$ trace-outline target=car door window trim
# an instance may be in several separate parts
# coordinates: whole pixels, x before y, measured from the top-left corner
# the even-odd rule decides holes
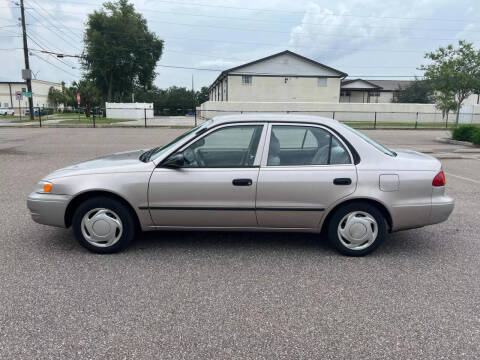
[[[268,126],[267,135],[264,143],[266,148],[264,149],[260,167],[263,169],[289,168],[312,167],[322,167],[345,166],[349,166],[356,165],[360,162],[360,158],[349,142],[342,136],[333,129],[325,125],[321,124],[305,122],[297,123],[281,122],[269,121]],[[310,164],[288,165],[268,165],[268,155],[270,150],[269,145],[273,126],[316,127],[322,129],[330,134],[328,159],[330,163],[330,157],[332,138],[335,137],[338,142],[342,145],[347,152],[350,158],[350,163],[346,164]]]
[[[197,141],[202,139],[211,134],[224,128],[234,127],[241,126],[257,126],[262,127],[260,137],[258,142],[254,160],[253,165],[241,166],[219,166],[197,167],[186,167],[180,169],[186,169],[190,170],[195,169],[226,169],[230,168],[234,169],[238,169],[259,168],[260,166],[261,156],[263,152],[263,148],[262,143],[265,139],[267,130],[266,131],[267,126],[266,122],[258,121],[260,122],[238,122],[226,124],[220,124],[213,126],[200,134],[200,135],[192,138],[178,148],[174,150],[163,159],[156,167],[159,168],[163,168],[163,164],[166,162],[169,157],[177,153],[182,152],[190,146]],[[252,133],[252,138],[254,135]]]

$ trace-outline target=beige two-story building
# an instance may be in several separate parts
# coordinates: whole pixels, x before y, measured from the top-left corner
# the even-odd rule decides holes
[[[210,101],[248,101],[304,102],[339,102],[341,81],[347,74],[287,50],[246,64],[223,71],[210,87]]]
[[[413,80],[386,80],[346,79],[348,74],[287,50],[282,52],[223,71],[212,84],[210,88],[209,100],[216,102],[302,102],[329,103],[377,103],[382,104],[395,102],[398,92],[412,84]],[[463,104],[468,105],[475,105],[480,103],[480,94],[473,94]]]

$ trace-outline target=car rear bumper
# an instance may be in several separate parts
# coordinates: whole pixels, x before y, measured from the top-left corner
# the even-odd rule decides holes
[[[447,220],[454,208],[454,200],[447,196],[442,196],[441,198],[437,198],[432,202],[432,206],[430,218],[430,224],[435,224],[440,223]]]
[[[27,206],[30,211],[32,219],[36,222],[41,224],[59,227],[66,227],[65,222],[65,212],[68,204],[71,198],[72,197],[68,195],[42,194],[34,192],[29,195],[27,202]]]
[[[418,204],[406,205],[394,207],[392,209],[392,218],[393,224],[392,231],[397,231],[411,229],[439,223],[446,221],[452,212],[454,207],[454,200],[447,196],[436,196],[432,202],[433,203]]]

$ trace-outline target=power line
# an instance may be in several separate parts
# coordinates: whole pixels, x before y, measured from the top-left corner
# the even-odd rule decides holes
[[[311,45],[292,45],[290,46],[282,44],[265,43],[251,42],[231,41],[219,40],[215,39],[193,38],[182,37],[174,36],[166,36],[163,38],[170,39],[176,39],[196,41],[209,42],[209,43],[213,42],[234,44],[253,45],[263,45],[277,47],[288,48],[288,47],[313,49]],[[329,47],[321,47],[318,49],[333,50],[345,50],[362,51],[389,52],[393,52],[420,53],[426,53],[422,50],[404,49],[385,49],[363,48],[351,48]]]
[[[153,12],[168,14],[197,17],[206,18],[215,18],[224,20],[228,19],[245,21],[266,23],[267,24],[275,23],[300,25],[298,21],[278,20],[271,19],[267,20],[227,16],[204,15],[181,12],[157,10],[155,9],[137,9],[138,11]],[[442,31],[452,31],[457,32],[461,31],[478,33],[480,30],[470,30],[446,28],[428,28],[406,27],[390,27],[382,25],[377,25],[368,24],[368,25],[348,26],[355,28],[363,29],[374,28],[404,30],[409,30]],[[322,23],[308,22],[303,22],[302,20],[301,25],[310,25],[322,27],[330,27],[334,26],[344,30],[344,25],[335,25]],[[60,9],[61,13],[78,15],[78,13],[70,12]],[[150,19],[146,19],[151,22],[165,23],[162,20]],[[80,3],[84,5],[89,5],[86,3]]]
[[[33,1],[34,4],[44,12],[47,16],[45,19],[50,23],[55,26],[52,21],[53,21],[60,25],[61,28],[62,24],[55,18],[46,10],[35,0],[30,0],[28,1]],[[79,40],[72,38],[74,37],[70,37],[68,33],[65,33],[65,35],[74,41],[78,41]],[[31,8],[34,10],[38,12],[39,11],[34,8]],[[51,18],[52,20],[51,22],[48,18]],[[81,37],[78,38],[81,40]]]
[[[76,47],[78,46],[73,45],[71,41],[66,39],[59,34],[66,32],[59,29],[59,28],[54,25],[53,26],[60,32],[56,32],[47,27],[45,28],[54,34],[60,39],[64,41],[66,43],[70,45],[76,49],[80,51],[80,48]],[[38,25],[43,26],[42,22],[32,13],[28,11],[27,11],[30,16],[31,16],[38,21]],[[40,13],[39,16],[41,16]]]
[[[29,34],[27,34],[27,37],[31,40],[38,46],[45,50],[48,50],[40,44]],[[53,56],[56,60],[62,63],[70,68],[74,69],[76,68],[72,66],[56,56]]]
[[[34,33],[35,37],[38,38],[53,49],[54,50],[60,53],[64,51],[62,50],[53,44],[38,33]],[[66,63],[65,61],[65,64],[71,68],[72,68],[76,67],[72,64]],[[46,48],[41,45],[37,43],[36,44],[42,48],[42,49],[47,50]],[[30,37],[32,34],[32,32],[30,32]]]
[[[194,24],[173,22],[156,20],[152,20],[153,22],[157,22],[165,24],[180,26],[199,27],[204,28],[227,29],[240,31],[253,32],[277,33],[282,34],[291,34],[291,31],[283,31],[271,30],[257,29],[234,27],[216,25]],[[323,33],[321,37],[331,37],[350,38],[373,39],[398,39],[397,37],[387,36],[371,36],[355,35],[333,34]],[[456,38],[436,38],[426,37],[406,36],[402,36],[402,39],[428,40],[443,41],[454,41],[459,40]],[[101,31],[104,33],[123,34],[127,33],[123,31]],[[70,27],[66,27],[72,30],[82,31],[82,29]],[[474,41],[480,41],[477,39],[471,39]]]
[[[200,71],[221,72],[225,70],[225,69],[204,68],[173,65],[161,64],[157,64],[157,66],[165,68],[180,69],[195,70]],[[351,75],[349,76],[364,77],[414,77],[414,75],[384,75]],[[243,71],[244,72],[236,72],[236,74],[257,75],[279,75],[272,73],[263,73]],[[67,57],[75,57],[82,58],[85,56],[79,55],[55,54]],[[36,51],[39,51],[53,55],[56,53],[46,51],[42,51],[37,49]]]
[[[43,25],[43,21],[42,21],[33,14],[34,10],[40,17],[46,21],[56,29],[58,31],[54,31],[50,28],[46,28],[50,31],[55,34],[55,35],[66,43],[70,45],[79,50],[80,50],[77,46],[73,45],[79,40],[73,38],[67,34],[69,33],[63,29],[62,29],[55,24],[48,18],[49,14],[47,13],[48,16],[42,15],[37,9],[33,8],[32,7],[32,11],[28,11],[29,15],[31,16],[38,21],[38,24]],[[62,35],[67,35],[68,39],[68,41],[64,36]]]
[[[271,19],[269,20],[263,20],[229,16],[221,16],[187,13],[183,12],[167,11],[148,8],[137,8],[138,11],[149,12],[153,12],[185,16],[194,16],[204,18],[213,18],[225,20],[229,19],[234,20],[238,20],[254,22],[259,22],[269,24],[273,23],[284,24],[289,24],[300,25],[298,21],[278,20]],[[377,25],[367,24],[369,25],[350,26],[350,27],[362,29],[374,28],[404,30],[410,30],[441,31],[453,31],[457,32],[462,31],[479,33],[480,30],[474,30],[456,29],[441,27],[443,28],[433,28],[403,27],[390,27],[382,25]],[[332,24],[309,22],[304,22],[302,19],[301,25],[311,25],[325,27],[331,27]],[[97,6],[100,4],[96,4],[80,2],[64,1],[73,4]],[[79,14],[60,9],[60,11],[66,14],[72,14],[77,15]],[[149,21],[163,23],[161,20],[147,19]],[[343,25],[332,25],[338,27],[340,30],[344,28]]]
[[[156,3],[165,3],[177,5],[184,5],[200,7],[218,8],[264,12],[277,12],[291,14],[304,15],[306,10],[300,11],[296,11],[277,9],[265,9],[257,8],[241,7],[222,5],[215,5],[202,3],[166,0],[155,0]],[[365,15],[343,14],[334,13],[331,9],[324,9],[325,10],[330,10],[331,14],[324,14],[324,16],[345,17],[373,18],[380,19],[418,20],[441,21],[458,22],[465,22],[465,19],[436,18],[422,17],[406,17],[384,16]],[[100,4],[93,4],[95,3],[73,1],[65,0],[61,0],[62,3],[70,3],[77,4],[98,6]],[[151,11],[156,9],[138,9],[142,11]]]
[[[68,74],[73,77],[78,78],[78,75],[76,75],[72,73],[69,72],[45,59],[38,55],[35,55],[35,57],[45,62],[58,69],[59,70],[63,71],[63,72]]]

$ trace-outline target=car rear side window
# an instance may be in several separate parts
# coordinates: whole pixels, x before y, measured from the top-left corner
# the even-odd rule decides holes
[[[272,166],[326,165],[343,164],[351,164],[350,155],[341,142],[329,132],[321,128],[309,126],[279,125],[274,125],[271,132],[267,165]]]

